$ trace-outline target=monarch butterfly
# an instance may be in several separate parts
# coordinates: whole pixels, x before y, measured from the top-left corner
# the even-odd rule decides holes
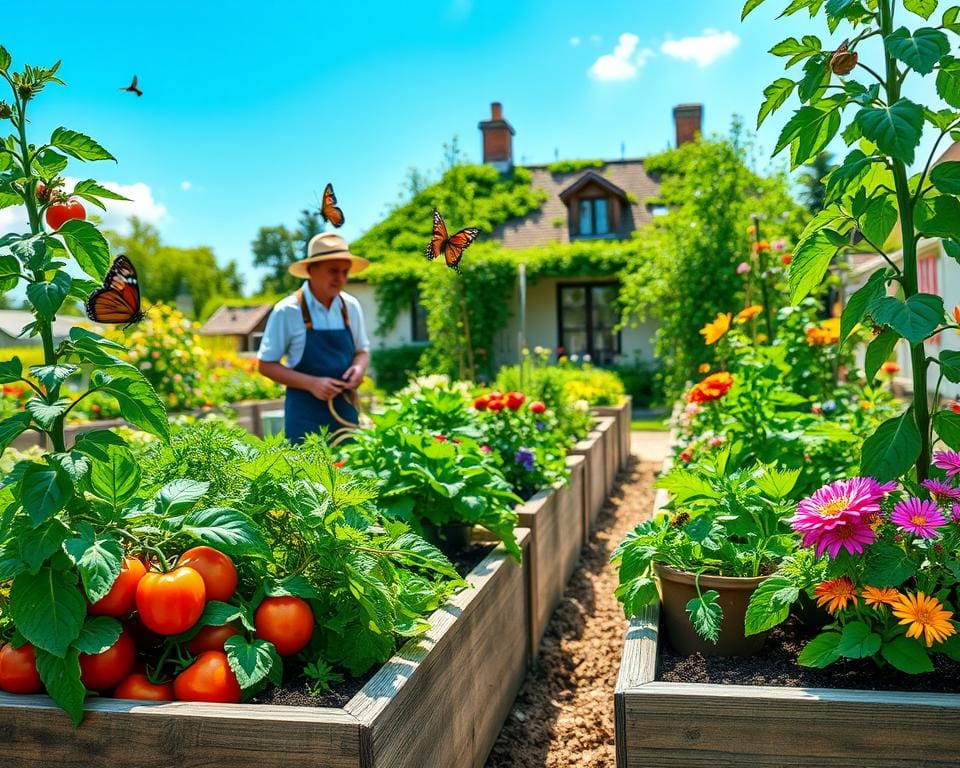
[[[338,228],[342,226],[344,222],[344,215],[341,209],[337,205],[337,199],[333,190],[332,184],[328,183],[324,189],[320,211],[322,218],[334,226]]]
[[[427,259],[432,260],[438,257],[442,254],[448,267],[460,273],[459,265],[464,250],[472,243],[479,233],[479,228],[469,227],[461,230],[450,236],[440,213],[434,208],[433,217],[433,232],[430,242],[424,252]]]
[[[89,318],[98,323],[122,324],[131,325],[143,319],[137,274],[132,262],[124,255],[118,255],[107,273],[103,286],[92,293],[86,303],[86,311]]]

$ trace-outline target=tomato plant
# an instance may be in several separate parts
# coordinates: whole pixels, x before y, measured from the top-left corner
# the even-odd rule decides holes
[[[102,692],[114,687],[118,683],[130,674],[136,659],[136,647],[133,641],[125,631],[121,631],[117,641],[107,649],[97,654],[79,654],[79,660],[81,675],[81,681],[87,689]]]
[[[225,651],[205,651],[188,667],[176,677],[173,684],[175,696],[178,700],[229,703],[239,702],[241,697],[241,689],[236,677],[229,665]]]
[[[45,214],[45,219],[47,224],[51,229],[56,231],[66,222],[70,220],[84,220],[86,217],[86,212],[82,204],[79,201],[72,199],[62,202],[55,202],[48,207]]]
[[[91,615],[102,615],[120,617],[128,615],[134,609],[137,585],[142,577],[146,574],[146,567],[140,559],[132,557],[125,557],[122,563],[120,573],[107,595],[90,605],[87,612]]]
[[[134,672],[123,679],[116,687],[113,693],[114,698],[143,700],[170,701],[174,700],[174,691],[172,682],[154,683],[150,681],[146,674],[139,672]]]
[[[206,599],[206,593],[203,580],[199,573],[191,567],[181,566],[167,572],[149,572],[142,577],[137,587],[136,596],[136,605],[142,622],[148,629],[164,635],[178,634],[192,627],[200,617],[203,611]]]
[[[10,693],[25,694],[37,693],[43,690],[43,684],[36,668],[34,648],[30,643],[25,643],[19,648],[14,648],[10,643],[6,643],[0,650],[0,690]]]
[[[254,620],[256,637],[272,642],[280,656],[290,656],[304,648],[311,639],[314,626],[314,616],[309,604],[303,599],[291,596],[265,598],[256,610]]]
[[[238,579],[236,569],[231,558],[225,554],[209,546],[198,546],[185,551],[177,561],[178,566],[189,566],[198,572],[204,581],[207,600],[226,601],[234,594]]]
[[[229,624],[221,626],[204,626],[193,639],[189,641],[187,648],[192,654],[197,655],[203,652],[213,650],[220,651],[224,651],[224,642],[230,637],[234,635],[239,634],[239,630],[233,626]]]

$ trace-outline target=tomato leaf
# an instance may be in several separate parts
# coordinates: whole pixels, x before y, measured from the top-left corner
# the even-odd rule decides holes
[[[81,133],[59,126],[51,135],[50,144],[71,156],[77,159],[88,161],[109,160],[117,159],[93,139]]]
[[[60,550],[70,531],[64,523],[56,518],[52,518],[36,528],[26,528],[17,532],[13,543],[19,552],[19,558],[28,568],[30,572],[36,574],[51,556]]]
[[[860,475],[876,478],[880,483],[894,480],[906,473],[915,462],[921,451],[921,438],[911,406],[899,416],[886,421],[870,436],[864,441],[861,451]]]
[[[94,180],[88,179],[77,183],[74,188],[72,195],[76,197],[80,197],[96,205],[105,211],[107,209],[100,199],[107,199],[123,201],[131,200],[122,195],[97,184]]]
[[[912,344],[917,344],[930,335],[944,320],[944,303],[942,298],[936,295],[920,293],[911,296],[905,301],[895,297],[883,296],[873,301],[869,306],[868,311],[875,322],[889,326]]]
[[[34,526],[38,526],[64,508],[76,492],[68,476],[57,467],[32,462],[24,474],[21,483],[21,502],[33,521]]]
[[[264,586],[266,596],[270,597],[285,596],[294,596],[306,599],[319,599],[321,594],[303,576],[297,575],[292,576],[288,576],[278,581],[268,580]]]
[[[21,573],[15,578],[10,589],[10,614],[18,630],[28,641],[60,658],[64,658],[69,647],[79,636],[86,613],[86,604],[77,584],[76,573],[44,567],[37,574]]]
[[[91,222],[85,220],[73,219],[66,222],[58,229],[57,234],[62,237],[66,246],[84,272],[98,281],[103,282],[110,265],[109,246],[105,238]]]
[[[165,441],[169,441],[169,426],[163,405],[153,388],[143,377],[131,378],[123,371],[113,365],[108,371],[100,370],[95,371],[91,378],[93,386],[115,397],[120,405],[125,419],[144,430],[159,437]],[[140,372],[131,366],[132,374]]]
[[[779,78],[764,89],[764,96],[766,97],[759,110],[757,121],[757,128],[759,128],[768,116],[782,106],[790,96],[797,84],[788,78]]]
[[[945,350],[939,354],[939,364],[944,377],[949,381],[956,383],[960,383],[960,351]]]
[[[0,422],[0,452],[5,451],[12,441],[29,427],[31,419],[29,413],[21,412]]]
[[[951,450],[960,450],[960,414],[947,410],[941,410],[936,413],[933,418],[934,429],[936,433]]]
[[[71,287],[72,279],[65,271],[57,270],[52,280],[32,283],[27,286],[27,297],[41,318],[48,321],[53,319],[62,305]]]
[[[456,581],[460,582],[460,576],[447,557],[437,548],[415,533],[409,532],[402,534],[392,541],[386,550],[393,558],[408,565],[421,568],[428,568],[445,575]]]
[[[686,610],[690,617],[691,622],[700,636],[714,643],[718,641],[723,612],[717,600],[719,596],[715,590],[708,590],[696,598],[689,600],[686,606]]]
[[[202,542],[231,555],[237,554],[268,555],[270,551],[262,537],[258,528],[246,515],[235,509],[223,507],[215,507],[194,511],[183,518],[180,531]]]
[[[44,388],[48,391],[61,384],[71,376],[80,371],[80,366],[69,364],[54,365],[46,365],[30,366],[29,373],[40,381]]]
[[[882,657],[895,668],[909,674],[916,674],[928,672],[932,672],[934,668],[927,652],[917,640],[901,636],[888,643],[884,644],[881,650]]]
[[[255,639],[248,643],[242,635],[235,635],[225,641],[224,646],[230,667],[236,676],[241,689],[249,688],[268,677],[278,677],[277,670],[282,671],[282,662],[273,644],[265,640]],[[275,674],[271,675],[272,670]]]
[[[209,487],[209,483],[183,479],[177,479],[162,487],[157,493],[155,500],[155,514],[164,517],[172,516],[188,510],[206,493]]]
[[[867,312],[867,308],[871,303],[885,294],[885,287],[886,269],[879,269],[871,275],[867,282],[849,297],[841,315],[840,338],[841,342],[845,341],[853,331],[857,324],[862,321]]]
[[[948,55],[941,58],[939,71],[936,80],[936,90],[943,100],[954,108],[960,108],[960,60],[952,56]]]
[[[922,75],[931,73],[941,57],[950,52],[950,45],[945,34],[941,31],[926,27],[917,29],[912,34],[908,28],[900,27],[885,38],[884,43],[889,54]]]
[[[141,473],[139,465],[128,447],[111,445],[105,449],[106,459],[93,457],[93,464],[90,477],[90,489],[93,494],[111,504],[115,509],[119,508],[136,493],[140,486]]]
[[[929,176],[931,183],[935,186],[937,190],[945,194],[952,195],[960,194],[960,162],[956,161],[947,161],[939,164],[932,169]]]
[[[789,268],[789,281],[792,303],[796,305],[820,285],[832,260],[839,250],[832,235],[838,234],[830,230],[820,230],[800,243],[794,252],[792,261]]]
[[[27,413],[29,413],[40,427],[47,431],[51,430],[56,420],[64,415],[72,402],[69,397],[59,398],[56,402],[50,403],[43,399],[38,397],[33,397],[24,406]]]
[[[110,590],[120,573],[123,557],[123,548],[119,540],[110,533],[98,534],[89,523],[79,523],[76,528],[79,535],[66,541],[64,545],[64,549],[79,571],[88,598],[92,603],[104,597]]]
[[[936,9],[939,0],[904,0],[903,4],[905,9],[927,20]]]
[[[243,610],[233,605],[220,601],[212,600],[206,604],[204,611],[197,623],[197,627],[208,626],[223,626],[243,616]]]
[[[859,125],[864,137],[875,143],[880,151],[908,164],[913,164],[916,149],[921,137],[924,119],[924,114],[921,107],[907,99],[902,98],[890,106],[876,107],[865,107],[858,112],[854,121]]]
[[[864,367],[867,381],[872,384],[882,364],[887,361],[900,339],[899,335],[894,331],[888,328],[870,342],[867,348]]]
[[[79,652],[75,649],[70,650],[62,658],[38,648],[35,652],[37,670],[48,694],[58,705],[66,711],[75,725],[79,726],[83,718],[83,706],[86,695],[86,691],[80,679]]]
[[[115,644],[120,635],[122,627],[117,619],[107,616],[88,617],[74,645],[79,652],[87,654],[96,654],[101,653]]]

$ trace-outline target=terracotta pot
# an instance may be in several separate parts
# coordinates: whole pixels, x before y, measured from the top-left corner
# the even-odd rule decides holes
[[[766,577],[726,577],[703,574],[699,577],[700,593],[715,589],[719,596],[717,601],[723,612],[718,643],[714,644],[697,633],[686,610],[687,603],[697,597],[696,574],[677,570],[663,564],[653,563],[661,596],[661,625],[670,644],[676,652],[686,656],[699,653],[705,656],[739,656],[755,654],[759,651],[768,632],[744,637],[744,618],[750,598],[755,590]]]

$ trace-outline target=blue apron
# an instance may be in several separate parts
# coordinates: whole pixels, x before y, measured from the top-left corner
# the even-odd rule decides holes
[[[352,364],[355,352],[355,347],[345,301],[340,297],[344,328],[335,330],[317,330],[312,328],[312,322],[302,289],[296,292],[306,328],[305,346],[300,360],[293,370],[313,376],[334,378],[340,380],[344,373]],[[285,436],[291,443],[298,444],[302,443],[306,434],[319,431],[320,427],[327,427],[331,434],[345,425],[334,418],[333,409],[345,421],[355,425],[358,419],[358,412],[348,394],[352,396],[352,391],[346,390],[331,401],[319,400],[310,391],[287,387],[285,399]]]

